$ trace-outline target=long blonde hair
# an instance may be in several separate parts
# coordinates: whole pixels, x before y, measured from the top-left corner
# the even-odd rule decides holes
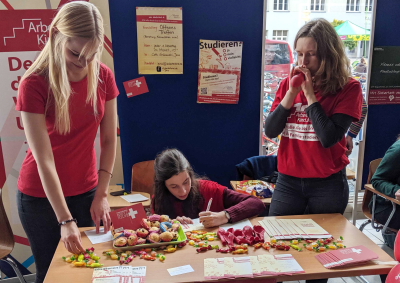
[[[326,20],[321,18],[319,19],[312,20],[304,25],[298,32],[295,38],[294,45],[295,49],[299,38],[310,37],[314,39],[317,44],[317,55],[320,63],[320,67],[315,74],[315,80],[318,84],[318,88],[321,90],[323,95],[331,94],[335,94],[347,84],[351,76],[350,69],[350,62],[346,55],[344,45],[339,36],[331,24]]]
[[[100,58],[103,46],[104,38],[103,19],[98,9],[93,4],[83,1],[74,1],[63,5],[51,23],[49,30],[49,38],[44,48],[40,53],[38,57],[24,75],[22,80],[35,73],[45,75],[48,79],[55,103],[55,129],[61,134],[66,134],[70,132],[71,126],[69,107],[69,100],[71,96],[71,87],[68,78],[65,54],[66,44],[72,37],[79,37],[89,39],[88,43],[84,47],[79,57],[84,56],[87,58],[89,54],[95,53],[93,60],[87,65],[88,71],[87,77],[88,83],[88,95],[85,103],[90,103],[93,107],[94,114],[98,115],[97,106],[97,89],[99,80],[100,66]]]

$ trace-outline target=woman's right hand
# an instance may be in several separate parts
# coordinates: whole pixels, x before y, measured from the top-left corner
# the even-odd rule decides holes
[[[61,225],[61,239],[64,243],[66,249],[70,252],[74,254],[78,254],[86,252],[82,245],[81,239],[81,235],[76,223],[72,221],[64,225]]]

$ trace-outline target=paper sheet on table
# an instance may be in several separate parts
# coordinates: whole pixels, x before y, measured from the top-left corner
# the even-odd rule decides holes
[[[92,244],[96,244],[105,242],[112,241],[113,239],[113,237],[110,231],[105,234],[104,233],[104,228],[100,228],[99,233],[100,234],[96,234],[96,230],[95,229],[93,230],[84,231],[87,236],[91,242]]]
[[[125,195],[120,197],[127,201],[131,203],[136,202],[140,202],[145,201],[150,199],[140,194],[128,194],[130,195]]]
[[[223,278],[227,278],[225,276],[224,262],[224,258],[208,258],[204,259],[204,276],[206,280],[215,280]]]
[[[220,226],[220,228],[222,228],[226,230],[230,228],[238,229],[242,229],[246,226],[254,227],[248,219],[243,219],[245,220],[242,220],[233,224],[229,223],[225,224]]]
[[[186,266],[181,266],[173,268],[171,268],[167,269],[167,270],[171,276],[174,276],[191,272],[194,272],[194,269],[189,265],[184,265]]]
[[[110,267],[94,268],[93,273],[92,279],[91,283],[114,283],[127,282],[131,282],[132,274],[132,266],[112,266]]]
[[[182,225],[184,232],[189,231],[197,230],[201,230],[205,229],[205,228],[201,222],[200,224],[199,218],[195,219],[192,219],[193,223],[194,224],[186,224],[186,228],[185,225]]]

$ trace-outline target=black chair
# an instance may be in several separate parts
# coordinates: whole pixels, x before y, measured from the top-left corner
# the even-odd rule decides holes
[[[2,189],[0,189],[0,246],[0,261],[6,262],[11,265],[18,278],[21,283],[27,283],[17,265],[14,261],[10,255],[14,247],[15,243],[14,236],[8,219],[6,214],[2,200]]]

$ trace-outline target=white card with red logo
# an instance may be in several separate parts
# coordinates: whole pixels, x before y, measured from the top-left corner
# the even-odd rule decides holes
[[[145,77],[141,77],[129,81],[123,82],[126,93],[128,97],[128,98],[139,95],[145,93],[149,92]]]
[[[116,210],[110,212],[110,215],[113,226],[117,233],[118,232],[127,229],[135,230],[141,227],[141,222],[143,218],[146,218],[146,213],[142,204],[137,204]]]

